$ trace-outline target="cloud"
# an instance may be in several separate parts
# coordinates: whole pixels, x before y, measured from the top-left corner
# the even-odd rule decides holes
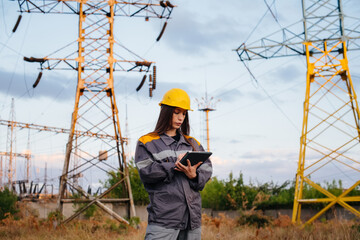
[[[231,171],[236,177],[241,171],[244,175],[244,180],[249,181],[251,175],[252,180],[256,180],[262,182],[270,181],[274,178],[281,182],[288,180],[292,180],[295,176],[296,172],[298,156],[298,149],[258,149],[260,150],[249,151],[235,157],[227,158],[222,158],[216,155],[211,158],[213,165],[214,173],[213,175],[225,180]]]
[[[156,101],[161,101],[162,98],[165,93],[169,90],[173,88],[179,88],[184,90],[193,98],[197,97],[199,93],[196,89],[193,84],[188,83],[184,82],[165,82],[161,81],[161,82],[158,81],[156,88],[153,92],[153,94],[152,99]],[[131,82],[127,81],[128,85],[127,86],[127,90],[120,86],[115,86],[115,92],[118,94],[134,93],[138,97],[142,99],[149,99],[149,87],[146,83],[137,93],[135,90],[137,86],[141,80],[141,78],[140,78]]]
[[[289,160],[296,161],[298,157],[298,150],[278,149],[262,149],[254,151],[249,151],[244,153],[239,156],[241,162],[246,163],[257,161],[262,163],[266,162],[287,161]]]
[[[229,143],[233,144],[237,144],[242,143],[242,141],[237,139],[232,139],[228,141]]]
[[[31,98],[48,98],[66,101],[73,101],[75,97],[75,93],[77,84],[77,77],[75,76],[71,77],[61,74],[61,71],[57,71],[56,74],[44,71],[41,79],[36,88],[31,87],[37,78],[37,74],[29,74],[25,76],[18,73],[11,73],[4,70],[0,69],[0,80],[3,87],[0,88],[0,93],[14,97]],[[149,99],[149,94],[148,79],[139,92],[135,90],[141,81],[143,75],[140,75],[135,73],[128,75],[114,75],[114,87],[117,98],[130,94],[136,94],[141,98]],[[153,99],[160,100],[165,92],[172,88],[179,88],[183,89],[189,93],[189,95],[194,96],[197,94],[191,84],[179,82],[175,83],[171,82],[158,82],[156,90],[153,93]]]
[[[306,75],[304,74],[303,67],[298,65],[292,64],[286,66],[278,68],[278,70],[273,73],[272,76],[276,76],[277,80],[275,81],[279,82],[279,80],[282,82],[294,82],[294,80],[300,77],[300,78],[304,78]]]
[[[221,99],[222,102],[233,102],[244,95],[240,90],[236,89],[229,89],[231,90],[226,90],[219,93],[215,98],[216,99]]]
[[[53,168],[60,169],[62,169],[65,157],[64,153],[54,153],[50,154],[37,154],[32,157],[36,160],[32,162],[35,168],[41,168],[45,166],[45,163],[47,163],[51,164]]]
[[[231,171],[236,178],[240,172],[243,174],[245,182],[267,182],[276,179],[277,182],[283,182],[287,180],[293,180],[295,177],[298,165],[298,149],[289,149],[275,148],[273,149],[259,149],[245,152],[239,155],[226,158],[214,155],[210,158],[213,164],[213,176],[216,176],[221,179],[226,179]],[[328,164],[320,170],[311,175],[312,181],[323,183],[335,180],[342,179],[344,186],[348,187],[353,184],[356,178],[359,174],[355,171],[350,172],[349,169],[335,162],[331,164]],[[316,154],[314,153],[308,153],[307,155],[306,166],[308,166],[316,160],[319,160],[319,155],[315,160]],[[320,164],[305,172],[305,175],[326,162],[323,160]],[[344,177],[345,172],[347,174],[345,178]]]
[[[0,69],[1,82],[3,87],[0,89],[0,93],[11,95],[15,97],[32,98],[32,97],[39,98],[39,97],[56,98],[60,100],[68,100],[74,98],[74,96],[76,85],[76,77],[74,80],[70,78],[60,74],[53,74],[48,72],[44,72],[40,81],[36,88],[31,87],[37,78],[37,74],[29,74],[25,75],[18,73],[11,73],[4,70]]]
[[[235,45],[239,38],[240,34],[236,21],[226,15],[217,15],[211,19],[207,18],[205,22],[200,21],[197,13],[186,9],[175,9],[177,10],[174,14],[172,21],[167,30],[166,37],[164,41],[171,46],[175,51],[185,54],[203,54],[207,51],[218,50],[223,47],[230,50],[232,45]]]
[[[241,134],[236,136],[239,138],[234,139],[230,139],[228,142],[232,144],[237,144],[242,142],[244,142],[238,139],[246,139],[246,141],[261,139],[267,138],[263,135],[255,134]]]

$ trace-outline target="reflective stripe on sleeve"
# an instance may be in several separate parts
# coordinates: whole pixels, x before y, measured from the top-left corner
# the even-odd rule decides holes
[[[154,156],[155,160],[162,161],[162,160],[167,158],[170,157],[175,157],[176,159],[176,155],[174,151],[172,150],[166,150],[162,151],[158,153],[153,153],[153,158]]]
[[[153,160],[149,158],[147,159],[146,159],[142,161],[137,162],[136,165],[139,170],[145,167],[146,167],[152,163],[153,161]]]
[[[153,158],[154,156],[155,160],[162,161],[167,158],[173,157],[173,158],[177,159],[177,157],[179,154],[188,152],[188,150],[182,150],[178,151],[170,150],[165,150],[163,151],[162,151],[158,153],[153,153]]]

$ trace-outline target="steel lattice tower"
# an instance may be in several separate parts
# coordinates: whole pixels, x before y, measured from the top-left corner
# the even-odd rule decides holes
[[[7,178],[7,185],[10,191],[13,191],[13,185],[16,178],[16,130],[14,129],[15,113],[14,99],[12,99],[9,120],[10,118],[10,124],[8,125],[7,134],[7,142],[6,149],[7,155],[5,167],[6,174],[5,175]]]
[[[303,114],[303,119],[298,166],[296,176],[294,205],[292,218],[293,222],[300,222],[302,204],[323,204],[323,208],[306,222],[310,223],[327,211],[332,205],[339,204],[360,218],[360,212],[349,204],[360,201],[360,196],[355,196],[350,192],[359,186],[360,161],[359,157],[360,149],[359,107],[348,65],[347,50],[360,50],[356,39],[360,37],[359,24],[353,29],[346,29],[344,23],[344,17],[341,0],[302,0],[303,16],[302,21],[304,32],[298,35],[292,31],[292,27],[282,29],[278,32],[249,45],[242,44],[236,51],[242,61],[256,59],[300,55],[306,56],[307,64],[306,90]],[[346,174],[353,174],[357,176],[346,191],[337,196],[324,188],[316,181],[325,177],[330,178],[329,174],[334,167]],[[313,198],[305,195],[308,189],[316,190],[322,197],[318,198]]]
[[[124,139],[121,134],[118,110],[115,97],[114,86],[114,71],[136,71],[149,73],[154,63],[141,58],[136,55],[134,60],[128,60],[116,50],[122,47],[115,39],[114,17],[118,16],[150,18],[156,18],[169,19],[174,6],[168,1],[124,1],[86,0],[82,1],[68,0],[56,0],[40,1],[18,0],[21,12],[56,13],[75,14],[79,16],[78,36],[76,42],[78,50],[66,55],[62,58],[49,56],[42,58],[23,58],[30,62],[39,62],[42,69],[68,69],[77,71],[77,85],[74,108],[72,116],[69,138],[66,147],[64,166],[60,180],[59,199],[58,203],[59,209],[62,213],[64,203],[87,203],[63,222],[69,222],[94,204],[119,221],[128,222],[112,210],[104,203],[126,203],[128,207],[128,216],[136,216],[132,195],[126,158],[124,151]],[[76,184],[72,179],[80,174],[85,178],[95,179],[99,171],[112,175],[118,181],[105,191],[96,195],[91,194],[91,189],[85,191],[83,187]],[[87,132],[108,136],[112,138],[95,138],[87,136]],[[121,196],[110,195],[117,186],[122,189]],[[150,88],[150,94],[155,87],[151,77]],[[166,26],[166,21],[158,38],[160,38]],[[38,84],[42,73],[40,73],[34,87]],[[69,195],[72,193],[77,193],[76,199]],[[85,132],[85,134],[73,134],[77,131]],[[74,161],[78,161],[74,166]],[[60,51],[55,52],[59,55]]]

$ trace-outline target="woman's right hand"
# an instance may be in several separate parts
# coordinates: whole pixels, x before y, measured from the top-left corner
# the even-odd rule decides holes
[[[198,167],[203,163],[201,162],[200,162],[195,165],[191,166],[190,160],[187,159],[187,166],[184,165],[180,163],[180,161],[185,154],[186,153],[179,155],[177,160],[175,164],[176,167],[174,169],[177,171],[183,172],[189,179],[193,179],[197,177],[197,173],[196,171]]]

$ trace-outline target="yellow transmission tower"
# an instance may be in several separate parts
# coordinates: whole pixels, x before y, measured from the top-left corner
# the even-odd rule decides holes
[[[138,1],[90,0],[79,1],[75,0],[54,0],[42,1],[18,0],[20,12],[35,13],[73,14],[79,16],[77,41],[72,42],[77,45],[77,51],[72,50],[72,44],[68,45],[52,54],[43,58],[25,57],[25,61],[40,63],[41,70],[66,69],[77,71],[77,86],[74,107],[62,174],[60,178],[60,185],[58,202],[59,210],[63,214],[63,205],[67,203],[81,202],[86,204],[78,209],[75,213],[63,221],[67,223],[82,213],[92,205],[95,205],[119,221],[129,223],[106,205],[104,203],[125,203],[128,207],[128,217],[136,215],[130,183],[126,157],[124,151],[124,139],[121,134],[119,118],[114,89],[114,71],[134,71],[145,72],[142,84],[147,75],[155,69],[154,62],[145,60],[118,43],[114,34],[116,30],[114,26],[115,16],[136,17],[142,17],[147,21],[152,18],[166,19],[157,41],[161,38],[174,6],[168,1],[162,1],[142,0]],[[101,177],[111,176],[117,181],[99,195],[91,195],[91,189],[86,192],[85,187],[70,179],[81,173],[83,178],[88,180],[89,186]],[[85,134],[77,135],[76,131],[85,133],[89,132],[106,136],[111,135],[113,139],[103,138],[93,138]],[[151,78],[150,95],[155,87],[155,76]],[[36,87],[43,73],[40,72],[36,81],[32,87]],[[63,58],[51,55],[58,55],[63,54]],[[121,188],[116,194],[114,190]]]
[[[302,0],[303,20],[298,23],[303,25],[304,32],[298,35],[292,30],[296,25],[292,25],[251,44],[243,44],[236,50],[241,60],[246,61],[254,59],[267,59],[276,57],[300,55],[306,56],[307,65],[306,91],[305,96],[298,168],[296,174],[295,193],[292,220],[297,223],[304,219],[310,224],[335,204],[340,205],[360,218],[360,212],[350,205],[360,201],[359,191],[352,191],[359,187],[360,157],[360,148],[359,109],[357,98],[349,71],[347,54],[348,50],[360,50],[359,44],[355,41],[360,37],[359,29],[351,29],[345,28],[344,17],[341,0],[331,0],[327,1],[317,0]],[[320,180],[332,180],[334,170],[351,179],[347,189],[337,195],[331,192],[321,185]],[[319,204],[323,208],[308,219],[301,218],[301,209],[304,204]],[[317,197],[310,196],[309,190],[315,190]]]

